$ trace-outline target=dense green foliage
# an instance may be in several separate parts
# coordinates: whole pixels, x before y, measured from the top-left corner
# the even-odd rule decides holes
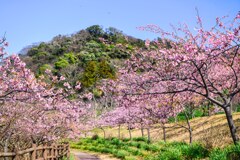
[[[115,28],[110,27],[105,30],[99,25],[94,25],[89,27],[74,34],[68,36],[64,36],[60,35],[53,38],[51,42],[45,43],[43,42],[35,46],[31,46],[26,54],[27,55],[21,55],[22,60],[26,62],[27,66],[35,72],[37,76],[44,74],[45,70],[48,69],[52,70],[52,72],[59,76],[61,75],[66,77],[68,82],[72,84],[76,83],[78,81],[82,82],[84,88],[94,88],[95,84],[100,80],[104,78],[115,78],[116,73],[115,64],[119,65],[135,51],[140,48],[144,48],[144,41],[139,39],[134,38],[126,35],[121,31]]]
[[[100,79],[107,78],[111,78],[112,80],[115,76],[115,71],[113,67],[109,65],[109,63],[105,60],[103,60],[99,62],[97,61],[88,61],[85,66],[84,68],[85,70],[80,80],[85,87],[90,87],[94,85]]]

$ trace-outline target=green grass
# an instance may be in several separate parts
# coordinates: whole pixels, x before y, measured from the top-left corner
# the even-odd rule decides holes
[[[215,148],[217,149],[215,149],[211,152],[209,157],[211,157],[208,159],[213,160],[239,160],[240,158],[240,145],[232,145],[227,147],[223,149]]]
[[[137,160],[139,159],[148,160],[195,160],[202,159],[217,160],[240,159],[240,145],[235,146],[233,145],[226,147],[222,149],[216,148],[212,150],[208,150],[203,146],[194,142],[192,145],[182,142],[171,142],[163,143],[165,142],[152,143],[148,143],[145,138],[135,138],[132,140],[126,139],[120,140],[116,138],[105,139],[98,137],[93,138],[82,138],[79,142],[71,143],[71,148],[85,150],[102,153],[110,154],[120,159],[129,160]]]

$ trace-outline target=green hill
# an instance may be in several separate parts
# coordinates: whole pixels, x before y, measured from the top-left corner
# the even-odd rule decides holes
[[[140,48],[144,48],[144,41],[124,34],[123,32],[115,28],[111,27],[104,29],[98,25],[94,25],[71,35],[60,35],[55,37],[49,42],[43,42],[37,45],[34,45],[27,49],[25,48],[26,54],[20,55],[22,60],[26,62],[27,66],[38,76],[44,74],[46,69],[50,69],[55,74],[59,76],[61,75],[65,76],[70,83],[74,84],[78,81],[80,81],[85,89],[92,89],[99,80],[103,78],[116,78],[116,66],[118,66],[134,52]]]

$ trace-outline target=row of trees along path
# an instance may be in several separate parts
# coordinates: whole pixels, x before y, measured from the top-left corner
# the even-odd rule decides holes
[[[106,80],[103,88],[104,92],[110,94],[113,98],[118,108],[101,116],[99,126],[116,125],[126,124],[129,126],[138,123],[146,128],[156,120],[162,124],[163,128],[169,117],[176,115],[181,112],[195,104],[200,106],[199,102],[207,101],[215,105],[215,107],[222,109],[225,113],[232,139],[235,145],[239,140],[236,126],[233,120],[232,111],[232,104],[233,100],[240,92],[240,48],[240,12],[235,18],[229,22],[226,17],[216,18],[216,23],[211,29],[204,29],[201,18],[197,15],[197,26],[193,33],[185,24],[179,27],[173,27],[173,32],[167,32],[155,25],[148,25],[143,27],[139,27],[139,29],[156,33],[161,35],[161,39],[154,41],[146,40],[146,44],[147,50],[139,50],[131,55],[131,58],[125,62],[125,66],[119,69],[118,79],[114,80]],[[184,127],[189,130],[190,138],[190,142],[192,141],[191,130],[189,120],[188,127]]]

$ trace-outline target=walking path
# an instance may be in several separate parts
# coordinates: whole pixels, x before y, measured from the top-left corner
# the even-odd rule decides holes
[[[97,156],[89,155],[91,154],[81,152],[73,151],[72,153],[74,154],[75,160],[100,160]]]
[[[71,152],[74,156],[75,160],[120,160],[120,159],[113,157],[112,156],[107,154],[97,153],[92,152],[90,153],[82,151],[76,150],[71,150]]]

